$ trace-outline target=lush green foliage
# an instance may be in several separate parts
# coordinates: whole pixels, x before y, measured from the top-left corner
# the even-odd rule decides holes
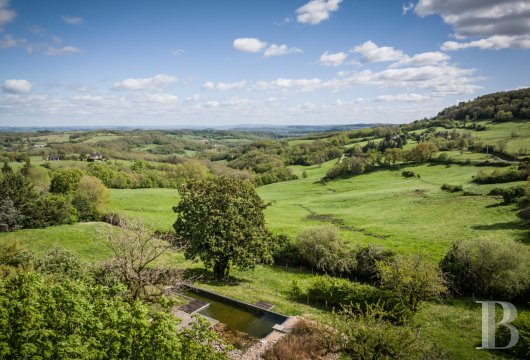
[[[509,300],[523,295],[528,289],[530,285],[530,255],[526,246],[515,242],[501,243],[495,240],[483,239],[472,241],[464,241],[455,243],[441,262],[441,270],[448,275],[449,279],[457,293]]]
[[[413,360],[434,359],[447,359],[446,354],[440,349],[427,342],[420,336],[420,332],[410,326],[396,326],[387,320],[389,314],[380,306],[375,305],[368,307],[364,312],[352,311],[346,312],[335,316],[332,322],[332,326],[335,330],[334,342],[343,359],[408,359]]]
[[[464,190],[463,189],[462,185],[455,185],[447,184],[443,184],[441,187],[442,190],[452,193],[456,192],[460,192]]]
[[[119,359],[130,358],[185,359],[224,359],[223,353],[215,353],[211,345],[200,342],[212,336],[202,323],[184,332],[179,332],[177,328],[178,321],[171,314],[159,312],[149,315],[148,307],[139,302],[128,303],[115,294],[116,290],[64,278],[58,282],[37,273],[30,272],[3,278],[0,283],[0,356],[5,359],[37,358],[48,359],[73,358],[82,359]]]
[[[379,273],[380,284],[384,288],[392,291],[395,296],[400,299],[401,303],[416,313],[421,302],[434,299],[437,299],[448,292],[446,281],[441,271],[434,265],[421,256],[417,255],[410,257],[399,257],[391,261],[381,261],[377,262],[377,266]]]
[[[530,119],[530,91],[526,89],[494,93],[479,97],[474,100],[467,102],[462,102],[455,106],[447,108],[442,111],[438,114],[437,118],[442,119],[450,119],[463,120],[467,117],[474,121],[480,119],[494,119],[497,121],[510,121],[513,117]]]
[[[263,211],[267,206],[257,194],[252,185],[245,181],[223,177],[188,183],[179,187],[180,203],[173,209],[177,214],[177,219],[174,225],[175,232],[186,242],[185,252],[188,258],[200,258],[208,268],[212,266],[216,277],[222,278],[228,275],[230,266],[234,265],[242,269],[252,269],[257,263],[272,260],[272,236],[265,227],[265,220]]]
[[[87,221],[99,220],[110,201],[111,196],[109,191],[100,180],[94,177],[85,175],[80,179],[77,187],[73,195],[72,203],[78,211],[80,220]]]
[[[496,169],[490,172],[482,169],[480,169],[477,175],[473,178],[473,182],[480,184],[486,184],[503,183],[526,180],[529,176],[529,172],[528,169],[523,169],[510,168],[506,169]]]
[[[328,272],[338,274],[351,272],[356,266],[356,260],[354,254],[348,249],[346,245],[341,239],[338,230],[333,226],[324,226],[322,227],[315,227],[302,229],[297,237],[297,244],[299,253],[308,265],[324,272]]]

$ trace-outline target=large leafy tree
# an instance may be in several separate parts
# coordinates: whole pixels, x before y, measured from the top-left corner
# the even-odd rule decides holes
[[[259,262],[272,260],[272,235],[266,230],[263,211],[267,206],[257,194],[253,186],[249,182],[225,177],[216,178],[192,182],[179,186],[181,200],[174,210],[178,215],[174,227],[178,235],[186,241],[186,254],[188,258],[198,258],[203,261],[207,268],[212,268],[217,279],[221,279],[228,275],[231,264],[242,270],[251,269]]]

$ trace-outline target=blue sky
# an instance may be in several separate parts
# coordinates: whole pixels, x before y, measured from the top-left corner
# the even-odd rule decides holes
[[[209,126],[240,124],[285,124],[400,123],[434,115],[443,107],[487,93],[530,86],[530,1],[500,0],[417,0],[412,2],[395,0],[337,0],[129,1],[74,1],[0,0],[0,126],[126,125]]]

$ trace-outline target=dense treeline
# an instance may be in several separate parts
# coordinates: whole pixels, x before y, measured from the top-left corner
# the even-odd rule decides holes
[[[54,225],[71,224],[80,221],[88,221],[99,220],[103,213],[106,206],[110,200],[110,192],[98,178],[88,175],[77,169],[65,169],[52,172],[40,167],[34,167],[28,162],[19,172],[13,171],[5,162],[0,177],[0,231],[11,231],[23,228],[40,228]]]
[[[441,111],[436,117],[442,120],[446,119],[465,120],[470,121],[492,119],[500,122],[509,121],[513,119],[530,119],[530,88],[494,93],[479,97],[471,101],[466,102],[462,102],[455,106],[449,107]]]

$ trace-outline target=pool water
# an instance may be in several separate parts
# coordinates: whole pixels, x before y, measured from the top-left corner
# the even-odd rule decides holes
[[[271,332],[274,325],[283,323],[285,317],[268,312],[252,311],[249,309],[243,308],[236,303],[233,304],[220,298],[219,299],[204,293],[200,294],[191,290],[182,292],[187,296],[204,301],[211,304],[198,312],[198,313],[217,320],[227,326],[228,328],[246,333],[257,338],[263,338]]]

